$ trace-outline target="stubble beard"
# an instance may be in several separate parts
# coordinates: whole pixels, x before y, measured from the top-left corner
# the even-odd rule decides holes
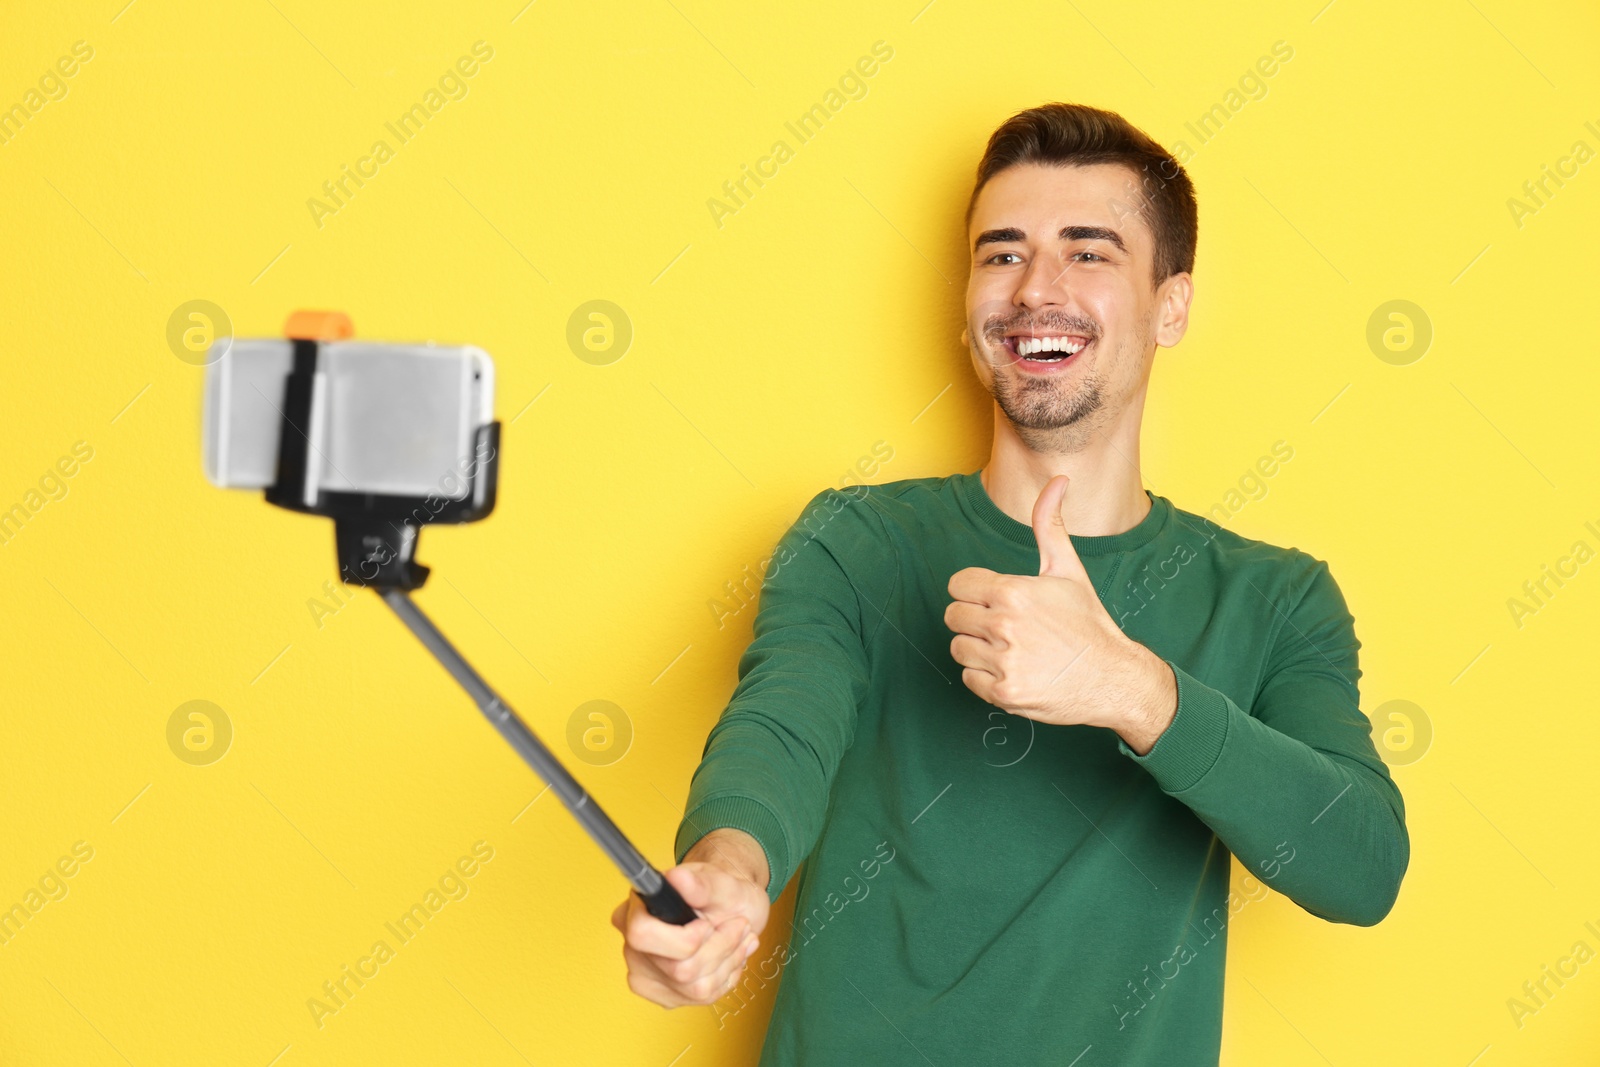
[[[1007,362],[991,366],[989,389],[992,397],[1019,437],[1030,450],[1042,453],[1068,453],[1078,451],[1088,440],[1101,420],[1095,417],[1104,410],[1104,389],[1100,378],[1092,372],[1082,375],[1080,381],[1068,381],[1058,376],[1036,377],[1011,369],[1008,356],[1001,350]]]

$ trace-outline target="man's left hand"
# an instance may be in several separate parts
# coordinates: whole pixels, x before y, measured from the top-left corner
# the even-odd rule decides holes
[[[1176,683],[1170,667],[1147,647],[1127,637],[1106,612],[1067,533],[1061,510],[1070,479],[1061,474],[1048,481],[1034,507],[1032,522],[1040,553],[1039,576],[1002,574],[982,567],[968,567],[952,575],[947,588],[954,601],[945,609],[945,624],[956,633],[951,643],[951,656],[964,667],[962,681],[978,696],[1004,710],[1048,724],[1087,724],[1115,729],[1137,753],[1146,753],[1170,722],[1176,709]]]

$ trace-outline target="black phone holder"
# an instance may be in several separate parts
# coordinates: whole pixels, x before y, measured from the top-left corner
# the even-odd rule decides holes
[[[496,503],[500,425],[496,420],[475,430],[473,458],[468,463],[466,496],[458,499],[436,494],[420,497],[321,489],[320,485],[307,497],[309,464],[322,458],[311,456],[313,391],[320,344],[316,339],[292,339],[293,355],[282,401],[276,482],[265,490],[265,500],[283,508],[333,518],[341,578],[347,584],[412,590],[423,586],[430,569],[416,562],[415,553],[421,527],[431,523],[467,523],[490,515]]]
[[[371,587],[467,692],[493,726],[552,790],[636,889],[650,914],[675,925],[687,925],[698,916],[668,881],[643,856],[517,714],[487,684],[409,597],[409,591],[422,587],[430,571],[414,559],[421,528],[432,523],[463,523],[485,518],[495,507],[498,472],[500,423],[494,420],[476,429],[473,454],[466,471],[467,491],[460,499],[436,495],[417,497],[323,489],[308,477],[311,463],[323,460],[312,456],[312,416],[320,341],[314,338],[291,337],[294,355],[284,389],[275,481],[263,491],[266,501],[294,511],[333,518],[341,579],[347,584]]]

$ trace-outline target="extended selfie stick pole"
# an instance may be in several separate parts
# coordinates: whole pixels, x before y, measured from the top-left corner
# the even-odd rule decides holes
[[[421,524],[470,522],[487,516],[494,508],[497,479],[500,423],[492,420],[476,427],[465,495],[448,499],[329,489],[313,476],[325,458],[313,442],[321,436],[312,412],[326,409],[328,388],[319,371],[322,343],[351,338],[354,329],[347,316],[336,312],[296,312],[284,328],[292,346],[280,414],[276,480],[264,492],[267,501],[287,509],[334,518],[336,547],[344,582],[372,587],[475,701],[482,713],[550,788],[631,883],[652,915],[674,925],[687,925],[698,917],[672,885],[648,862],[515,712],[494,692],[411,600],[407,591],[421,587],[430,570],[414,559]]]
[[[482,679],[411,599],[403,588],[378,588],[379,595],[473,699],[486,718],[559,797],[561,801],[634,886],[651,915],[675,925],[685,925],[698,917],[668,881],[646,860],[523,721]]]

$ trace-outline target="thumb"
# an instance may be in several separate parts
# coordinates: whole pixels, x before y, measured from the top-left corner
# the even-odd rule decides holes
[[[686,903],[698,910],[702,909],[710,903],[712,895],[710,886],[689,867],[680,865],[665,871],[664,876],[677,890]]]
[[[736,909],[739,896],[736,882],[720,868],[697,862],[691,862],[668,869],[663,875],[677,890],[687,904],[706,917],[716,919]]]
[[[1032,515],[1032,523],[1039,549],[1041,576],[1074,577],[1086,576],[1086,572],[1070,540],[1061,512],[1069,485],[1069,478],[1063,474],[1050,478],[1037,500]]]

